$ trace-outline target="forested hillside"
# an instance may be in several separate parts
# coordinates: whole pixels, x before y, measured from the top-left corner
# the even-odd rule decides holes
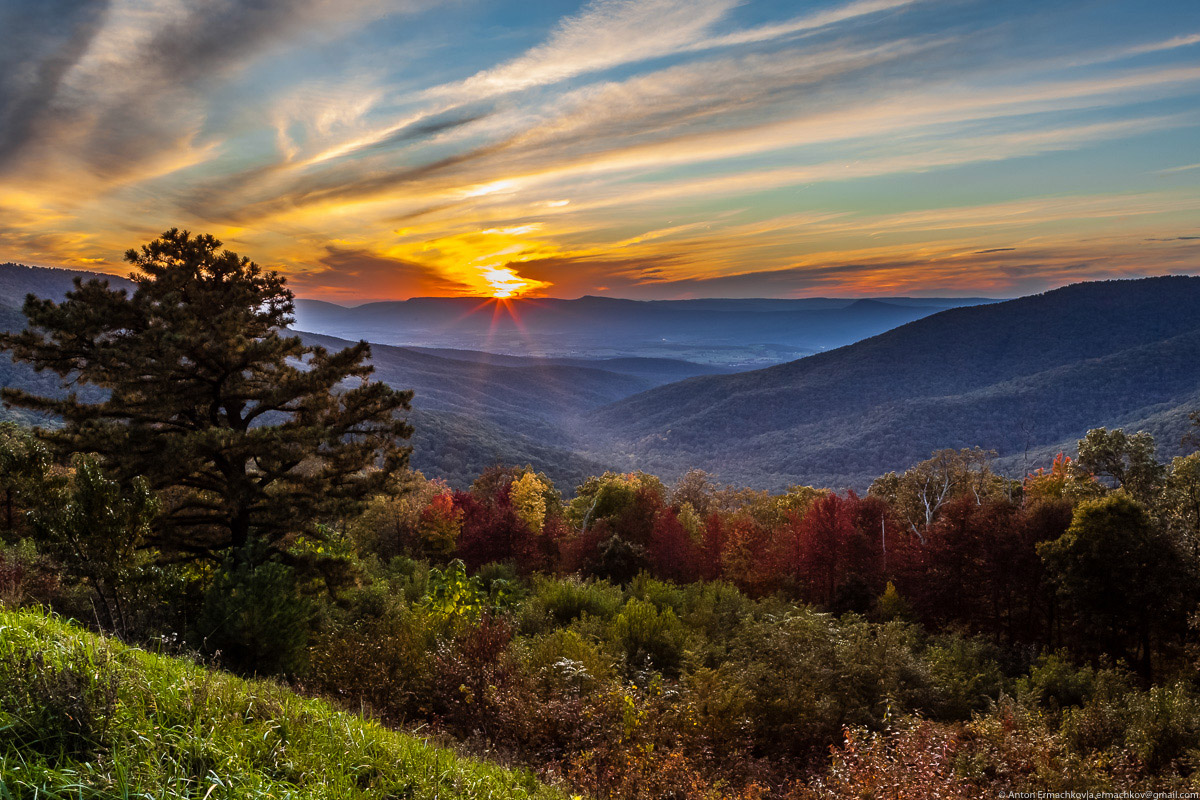
[[[1105,425],[1153,431],[1167,456],[1173,453],[1200,392],[1200,278],[1176,277],[1080,284],[1018,300],[945,310],[853,345],[765,369],[730,374],[721,367],[660,358],[528,358],[472,350],[373,346],[374,375],[398,389],[414,389],[414,465],[461,488],[494,463],[529,464],[568,487],[607,468],[643,469],[670,476],[700,467],[732,482],[777,490],[796,483],[863,488],[878,474],[913,463],[939,448],[977,446],[998,452],[996,468],[1014,477],[1066,450],[1090,427]],[[813,301],[801,310],[769,300],[753,313],[740,301],[622,304],[596,298],[581,307],[621,315],[635,328],[633,311],[684,319],[734,308],[734,316],[851,314],[854,307],[828,307],[837,301]],[[68,287],[70,272],[10,266],[0,267],[0,277],[15,288],[0,301],[0,330],[21,328],[25,320],[15,305],[30,288],[55,297]],[[0,384],[53,392],[58,379],[10,362],[6,355],[0,363]],[[444,320],[444,306],[423,302],[411,304],[419,319]],[[563,305],[538,309],[545,326],[564,324]],[[349,341],[305,332],[305,341],[338,350]],[[364,319],[382,319],[380,310],[362,306]],[[865,315],[877,311],[866,301],[854,304]]]
[[[1099,424],[1154,427],[1168,453],[1178,441],[1175,409],[1194,405],[1200,386],[1200,278],[1172,277],[1082,284],[1007,302],[945,311],[853,345],[772,368],[724,376],[700,377],[662,387],[613,404],[597,413],[590,431],[603,431],[595,450],[630,454],[630,465],[671,474],[698,466],[732,480],[776,489],[795,482],[864,487],[876,474],[914,462],[938,448],[972,446],[994,449],[1015,468],[1029,455],[1043,456]]]

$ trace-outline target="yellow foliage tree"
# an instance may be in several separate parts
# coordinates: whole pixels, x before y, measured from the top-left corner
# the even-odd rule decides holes
[[[549,487],[533,471],[526,471],[522,476],[512,482],[510,490],[510,499],[515,512],[532,533],[541,533],[544,527],[547,509],[546,494]]]

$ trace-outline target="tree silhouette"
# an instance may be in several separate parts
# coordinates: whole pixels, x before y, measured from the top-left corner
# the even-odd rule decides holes
[[[99,453],[111,475],[128,484],[141,475],[164,501],[150,543],[167,551],[213,556],[230,548],[242,549],[252,537],[276,546],[296,533],[315,533],[321,517],[346,512],[380,488],[407,461],[410,427],[397,413],[409,410],[410,394],[370,380],[369,347],[364,341],[335,353],[307,345],[284,330],[292,321],[293,297],[283,278],[226,249],[214,237],[174,229],[125,257],[135,268],[133,292],[110,289],[106,280],[79,280],[61,303],[29,296],[23,307],[29,326],[22,332],[0,336],[0,345],[16,359],[58,374],[73,390],[64,397],[45,397],[14,389],[3,390],[6,402],[52,415],[63,422],[38,434],[60,454]],[[74,386],[98,388],[82,399]]]

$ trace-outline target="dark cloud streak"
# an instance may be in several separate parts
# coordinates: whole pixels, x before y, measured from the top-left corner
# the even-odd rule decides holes
[[[39,0],[35,2],[7,2],[0,6],[0,31],[4,31],[4,45],[0,49],[0,170],[8,165],[56,112],[56,104],[64,77],[83,55],[103,24],[110,0]]]

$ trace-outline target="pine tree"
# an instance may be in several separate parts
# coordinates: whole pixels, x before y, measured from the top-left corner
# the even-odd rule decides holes
[[[61,303],[29,296],[23,308],[29,324],[24,331],[0,336],[0,346],[16,359],[58,374],[73,390],[64,397],[46,397],[6,388],[2,397],[9,403],[57,417],[64,424],[39,433],[62,457],[74,453],[99,453],[109,473],[128,484],[141,475],[164,501],[151,544],[168,552],[213,556],[231,548],[243,549],[252,538],[277,546],[291,534],[315,531],[318,520],[349,511],[376,491],[407,462],[409,426],[398,414],[409,410],[410,394],[370,380],[369,346],[365,341],[333,353],[286,333],[295,304],[283,278],[226,249],[215,238],[174,229],[125,257],[135,268],[133,292],[110,289],[105,280],[79,280]],[[75,385],[96,387],[82,397]]]

